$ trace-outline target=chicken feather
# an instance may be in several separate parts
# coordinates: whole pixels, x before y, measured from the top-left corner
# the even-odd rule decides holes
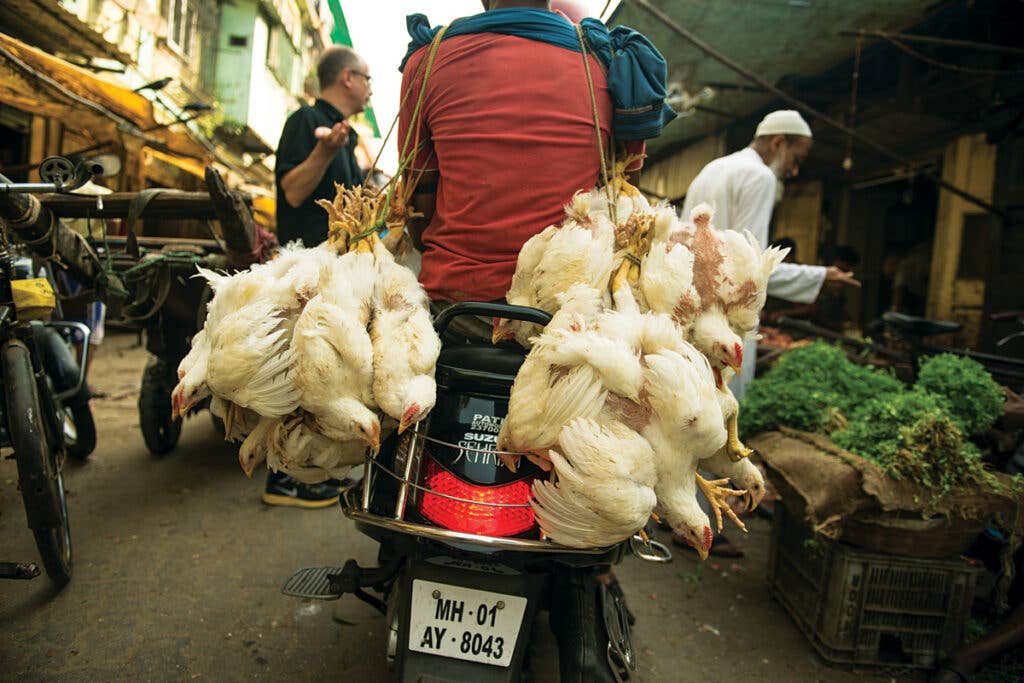
[[[552,541],[575,547],[590,547],[608,545],[623,540],[644,526],[656,502],[653,486],[657,476],[649,444],[638,434],[619,422],[600,423],[579,417],[567,424],[559,435],[559,450],[548,451],[558,482],[536,481],[533,486],[535,500],[531,502],[542,530]],[[617,505],[608,505],[609,500],[615,500]]]

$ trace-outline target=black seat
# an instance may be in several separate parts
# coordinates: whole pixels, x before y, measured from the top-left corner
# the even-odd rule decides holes
[[[516,375],[526,356],[526,350],[513,343],[494,345],[487,342],[444,345],[437,363],[436,378],[439,388],[477,392],[496,392],[507,397]],[[487,318],[500,317],[545,325],[552,319],[549,314],[541,310],[501,303],[487,302],[460,302],[452,305],[438,314],[434,322],[435,330],[443,341],[449,324],[455,317],[462,315],[473,315]]]
[[[501,389],[508,391],[525,358],[525,350],[482,343],[480,344],[468,344],[443,348],[437,362],[436,378],[439,385],[452,390],[467,389],[479,391]]]
[[[961,329],[961,323],[942,321],[936,321],[895,312],[887,312],[882,315],[883,321],[898,331],[905,334],[918,337],[924,337],[936,335],[953,333]]]

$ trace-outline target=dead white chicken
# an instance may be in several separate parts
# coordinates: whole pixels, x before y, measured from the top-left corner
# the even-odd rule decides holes
[[[294,355],[289,345],[295,309],[282,310],[271,299],[255,301],[224,316],[214,328],[208,330],[211,348],[206,380],[211,392],[229,402],[225,419],[226,430],[230,433],[236,407],[247,408],[265,416],[274,417],[288,414],[298,407],[299,393],[290,376]]]
[[[747,510],[751,511],[757,508],[766,493],[766,486],[764,478],[759,468],[746,457],[734,462],[724,448],[709,458],[703,459],[700,464],[700,468],[711,472],[720,477],[728,478],[738,488],[745,491],[744,498]]]
[[[227,424],[226,420],[229,404],[223,399],[217,396],[212,396],[210,403],[210,412],[224,423],[225,429],[225,440],[229,442],[240,442],[255,428],[260,419],[260,415],[254,411],[242,408],[235,408],[232,418],[231,431],[227,431]]]
[[[533,485],[534,498],[531,502],[539,525],[545,536],[555,542],[572,547],[598,547],[612,544],[627,538],[645,525],[657,501],[653,488],[657,477],[653,454],[647,440],[618,421],[600,422],[580,417],[565,426],[559,435],[558,448],[548,451],[555,475],[555,481],[536,480]]]
[[[603,293],[583,285],[575,285],[566,295],[561,306],[541,335],[533,340],[534,346],[517,374],[510,396],[508,413],[499,432],[497,446],[498,451],[525,452],[539,466],[550,469],[547,452],[556,445],[561,429],[576,417],[595,418],[602,409],[611,389],[636,398],[640,390],[641,371],[638,357],[629,346],[598,332],[595,325],[603,309]],[[506,464],[515,467],[514,457],[505,457]]]
[[[506,297],[507,303],[540,309],[553,314],[559,307],[558,299],[574,285],[583,284],[600,291],[605,290],[612,270],[613,254],[613,227],[608,217],[597,215],[591,217],[585,225],[569,220],[559,226],[551,226],[528,240],[520,253],[515,274]],[[532,323],[512,320],[498,319],[494,325],[493,341],[513,338],[528,349],[529,339],[540,331],[540,327]]]
[[[342,479],[352,467],[364,463],[367,451],[367,445],[360,441],[339,442],[327,438],[317,431],[310,415],[299,411],[293,415],[277,418],[261,418],[256,427],[243,442],[239,450],[239,463],[244,473],[250,477],[258,463],[265,461],[272,471],[283,472],[304,483],[310,484],[322,482],[330,478]]]
[[[436,403],[435,365],[441,349],[441,342],[433,327],[429,311],[427,295],[411,270],[396,263],[382,245],[375,250],[378,274],[373,294],[373,313],[370,335],[372,344],[373,396],[381,411],[399,421],[398,434],[425,417]]]
[[[338,441],[362,440],[376,452],[380,445],[380,426],[373,399],[373,349],[367,329],[371,310],[373,289],[376,273],[372,253],[348,252],[335,263],[329,276],[322,281],[319,294],[310,299],[297,319],[292,335],[291,348],[295,358],[293,382],[299,393],[301,406],[314,415],[317,429],[328,438]]]

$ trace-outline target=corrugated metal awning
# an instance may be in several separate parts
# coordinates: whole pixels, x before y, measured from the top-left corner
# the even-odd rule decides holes
[[[4,32],[52,54],[61,54],[86,58],[99,58],[112,59],[125,64],[133,64],[131,57],[123,52],[71,12],[65,8],[56,0],[3,0],[0,4],[0,24]]]

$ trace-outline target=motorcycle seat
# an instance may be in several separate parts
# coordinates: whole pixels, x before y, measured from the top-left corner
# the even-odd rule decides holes
[[[961,323],[931,320],[895,312],[888,312],[882,315],[883,321],[900,332],[911,336],[924,337],[952,333],[961,329]]]
[[[525,358],[525,351],[517,348],[481,343],[479,344],[466,344],[443,348],[437,361],[436,379],[439,385],[451,389],[477,389],[500,388],[508,390]]]

